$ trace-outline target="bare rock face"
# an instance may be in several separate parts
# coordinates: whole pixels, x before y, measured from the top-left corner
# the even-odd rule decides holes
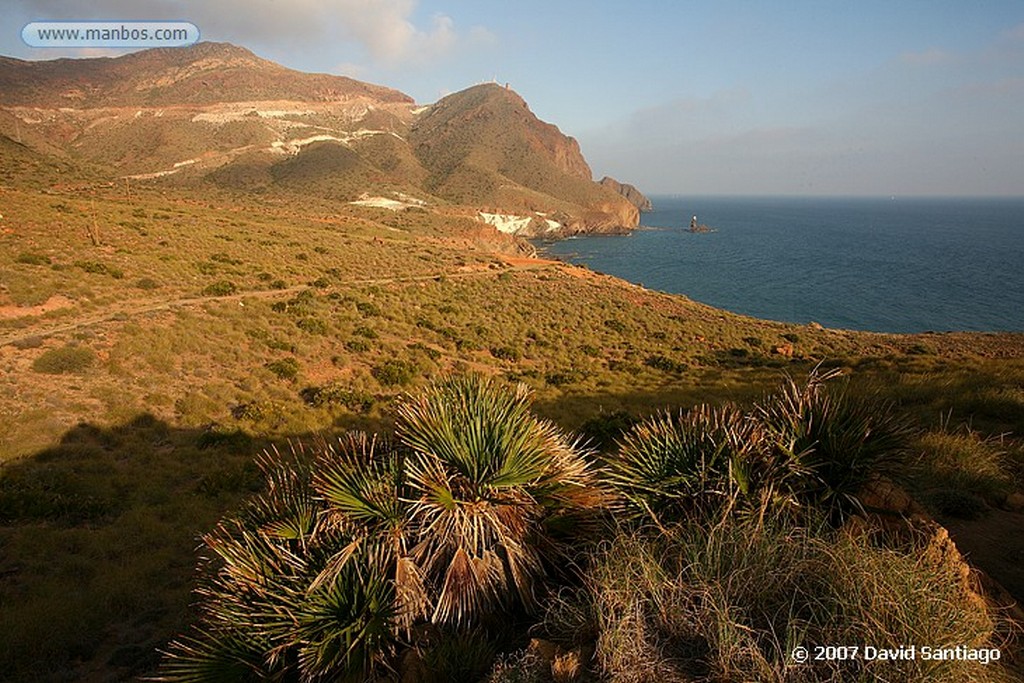
[[[1024,624],[1024,612],[1007,590],[978,567],[972,566],[959,550],[947,529],[934,520],[906,491],[887,479],[881,478],[867,484],[856,496],[864,510],[863,516],[852,516],[844,527],[848,533],[874,535],[880,532],[893,542],[918,548],[925,561],[954,567],[961,588],[972,600],[998,611],[1020,624]]]
[[[649,199],[633,185],[626,183],[621,183],[611,177],[605,176],[599,182],[600,185],[609,189],[623,196],[641,212],[648,212],[653,210],[653,205]]]

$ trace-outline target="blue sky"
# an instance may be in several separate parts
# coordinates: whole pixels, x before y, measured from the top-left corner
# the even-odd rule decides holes
[[[453,0],[174,0],[7,0],[0,45],[1,54],[32,59],[74,55],[29,49],[20,42],[20,30],[26,21],[48,19],[184,19],[199,25],[205,40],[228,40],[296,69],[338,73],[398,88],[424,103],[486,79],[511,83],[539,116],[578,138],[597,178],[607,173],[651,193],[699,194],[958,195],[1024,195],[1024,2],[815,1],[757,2],[704,1],[570,2],[523,0],[513,3]]]

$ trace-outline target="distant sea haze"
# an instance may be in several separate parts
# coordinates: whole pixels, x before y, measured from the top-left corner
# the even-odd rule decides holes
[[[655,210],[642,216],[643,229],[628,237],[588,236],[543,245],[549,254],[656,289],[681,294],[710,305],[759,318],[801,323],[815,321],[827,327],[899,333],[931,331],[1024,331],[1024,199],[887,198],[826,199],[816,198],[713,198],[652,196]],[[694,214],[714,232],[693,234],[687,230]]]

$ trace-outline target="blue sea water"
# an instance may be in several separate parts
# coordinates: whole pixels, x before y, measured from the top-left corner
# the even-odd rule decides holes
[[[542,245],[543,252],[658,290],[682,294],[710,305],[755,317],[799,323],[815,321],[829,327],[887,332],[950,331],[1024,331],[1024,199],[782,198],[652,197],[655,210],[642,216],[643,229],[628,236],[586,236]],[[687,230],[692,214],[716,231],[697,235]]]

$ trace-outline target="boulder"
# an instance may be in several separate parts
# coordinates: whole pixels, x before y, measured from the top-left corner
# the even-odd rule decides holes
[[[773,353],[788,358],[792,358],[794,353],[794,349],[792,344],[782,344],[784,345],[775,346],[772,350]]]

